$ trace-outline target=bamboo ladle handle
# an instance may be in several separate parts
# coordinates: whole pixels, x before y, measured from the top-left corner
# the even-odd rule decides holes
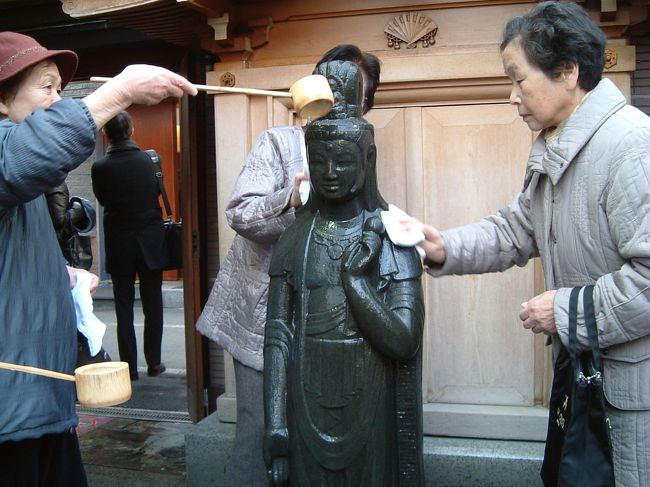
[[[236,93],[243,94],[267,96],[284,97],[291,98],[292,94],[288,92],[265,90],[250,88],[241,88],[217,86],[208,85],[192,84],[198,91],[214,91],[228,93]],[[113,78],[107,77],[102,77],[92,76],[89,81],[106,82]]]
[[[0,362],[0,369],[6,369],[49,377],[59,379],[71,381],[76,381],[75,376],[71,375],[40,368],[22,365],[8,363],[4,362]]]

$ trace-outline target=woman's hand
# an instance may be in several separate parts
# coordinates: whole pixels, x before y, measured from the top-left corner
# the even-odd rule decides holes
[[[425,252],[427,260],[437,264],[443,264],[446,259],[446,253],[443,240],[440,233],[435,227],[424,224],[415,218],[408,215],[397,219],[402,228],[402,231],[406,233],[421,232],[426,239],[417,245]]]
[[[179,98],[185,94],[196,95],[198,90],[185,78],[162,67],[147,65],[130,65],[116,76],[108,81],[83,99],[91,114],[98,129],[120,112],[133,104],[154,105],[170,97]]]
[[[83,269],[79,269],[68,266],[66,266],[67,268],[70,280],[70,289],[73,289],[77,282],[77,273],[84,273],[93,277],[91,279],[90,292],[93,297],[98,287],[99,283],[99,278],[98,276],[87,271]]]
[[[551,290],[534,297],[526,302],[522,303],[522,308],[519,316],[523,323],[523,327],[530,330],[534,333],[543,333],[548,335],[557,333],[554,317],[554,299],[556,294],[556,290]]]
[[[300,184],[304,181],[308,181],[308,177],[304,171],[300,171],[294,176],[294,181],[293,188],[289,204],[290,204],[290,207],[297,209],[301,207],[302,203],[300,193]]]

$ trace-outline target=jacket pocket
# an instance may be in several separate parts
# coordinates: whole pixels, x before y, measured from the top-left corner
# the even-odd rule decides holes
[[[607,348],[602,351],[603,359],[632,363],[636,363],[645,360],[650,359],[650,334],[630,342],[623,343]]]
[[[604,391],[607,401],[613,406],[622,410],[650,410],[650,358],[637,362],[621,361],[608,359],[603,361],[604,373]]]

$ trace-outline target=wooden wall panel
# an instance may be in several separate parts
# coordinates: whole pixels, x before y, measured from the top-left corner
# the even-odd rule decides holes
[[[367,118],[375,125],[380,191],[389,202],[441,228],[472,222],[495,211],[509,203],[522,185],[526,158],[532,139],[530,132],[511,106],[497,105],[372,110]],[[533,405],[535,401],[534,386],[535,380],[533,356],[535,344],[533,336],[522,329],[518,317],[519,304],[533,295],[533,265],[522,269],[513,269],[501,274],[434,279],[424,276],[427,300],[426,352],[424,402],[514,405]],[[421,190],[411,194],[411,180],[422,178]],[[512,370],[513,359],[522,366]]]
[[[534,405],[534,336],[523,330],[518,318],[520,303],[534,295],[533,265],[522,268],[516,268],[497,274],[430,279],[427,295],[427,325],[429,329],[426,353],[430,374],[424,391],[426,402],[514,405]],[[424,143],[424,181],[428,192],[424,200],[424,214],[419,216],[441,229],[473,222],[496,211],[510,202],[522,185],[526,160],[531,141],[531,133],[518,116],[515,109],[507,105],[479,105],[423,108],[422,138]]]
[[[375,127],[375,142],[377,150],[377,171],[379,188],[383,198],[407,212],[407,193],[409,188],[407,184],[406,149],[405,109],[383,109],[372,111],[367,118]]]

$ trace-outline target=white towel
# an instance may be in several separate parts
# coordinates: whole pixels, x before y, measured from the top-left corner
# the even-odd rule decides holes
[[[406,247],[415,247],[421,257],[424,258],[425,254],[422,248],[417,245],[426,239],[423,232],[419,230],[404,231],[398,221],[400,217],[408,216],[404,211],[392,204],[389,204],[389,211],[381,211],[381,217],[390,240],[396,245]]]
[[[309,170],[306,147],[306,143],[303,137],[301,144],[301,154],[303,162],[303,171],[306,175],[308,179],[301,181],[299,188],[299,193],[302,205],[306,204],[309,198],[310,191]]]
[[[93,312],[93,303],[90,288],[93,276],[89,273],[79,271],[76,275],[76,283],[72,291],[72,295],[75,306],[77,321],[77,328],[88,340],[90,355],[95,356],[100,350],[102,346],[102,340],[107,326],[97,318]]]

